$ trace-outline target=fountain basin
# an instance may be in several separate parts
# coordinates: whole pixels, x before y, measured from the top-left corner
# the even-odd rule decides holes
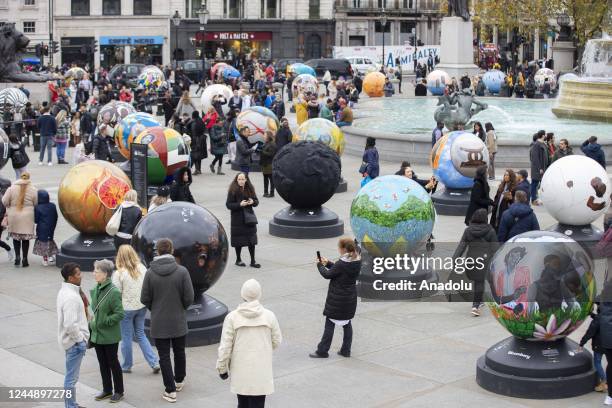
[[[559,118],[566,118],[599,121],[608,123],[612,123],[612,80],[598,80],[573,79],[562,81],[559,94],[557,105],[552,108],[552,112]]]

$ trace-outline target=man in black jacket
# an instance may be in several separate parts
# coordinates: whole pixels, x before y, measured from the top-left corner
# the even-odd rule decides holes
[[[230,110],[234,110],[236,109],[241,110],[242,108],[242,99],[239,94],[239,90],[234,90],[232,98],[230,98],[228,107],[229,105]]]
[[[187,317],[186,310],[194,302],[194,291],[189,273],[185,267],[178,265],[173,255],[173,244],[171,240],[164,238],[157,240],[156,247],[157,255],[151,263],[143,282],[140,301],[151,311],[151,336],[154,340],[159,356],[159,361],[165,390],[162,396],[167,402],[176,402],[176,392],[182,390],[186,373],[185,341],[187,333]],[[174,371],[170,357],[170,347],[172,347],[174,358]]]
[[[281,126],[277,132],[275,137],[276,141],[277,151],[280,151],[281,148],[292,141],[293,136],[291,130],[289,126],[288,120],[285,116],[281,120]]]
[[[353,79],[353,83],[358,92],[358,94],[361,94],[363,85],[363,79],[361,78],[361,74],[358,73]]]
[[[101,125],[98,131],[93,139],[92,147],[92,151],[94,155],[96,160],[110,161],[113,162],[112,158],[109,142],[107,137],[105,133],[108,125]]]
[[[86,104],[80,104],[80,115],[81,113],[80,121],[80,125],[81,140],[84,144],[89,141],[94,131],[95,126],[94,121],[91,115],[86,108]]]
[[[192,176],[191,169],[187,167],[181,167],[175,174],[174,180],[170,188],[170,197],[172,201],[183,201],[187,202],[196,203],[190,191],[190,185],[192,182]]]
[[[524,191],[527,197],[527,203],[529,203],[530,199],[530,194],[531,186],[528,180],[528,174],[526,170],[525,169],[521,169],[516,173],[516,177],[517,181],[516,191]]]
[[[606,165],[605,154],[601,147],[601,145],[597,143],[597,136],[592,136],[581,145],[581,149],[586,156],[596,161],[605,169]]]
[[[549,164],[549,157],[547,145],[544,140],[545,134],[545,130],[541,130],[533,137],[536,137],[530,148],[531,178],[531,199],[533,205],[541,205],[541,201],[538,198],[538,189],[545,171]]]
[[[415,96],[427,96],[427,90],[426,81],[424,78],[422,81],[415,86]]]

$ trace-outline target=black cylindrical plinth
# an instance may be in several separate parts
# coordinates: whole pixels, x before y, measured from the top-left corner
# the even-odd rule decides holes
[[[518,398],[541,399],[548,399],[569,398],[592,392],[596,384],[596,373],[592,364],[592,356],[588,351],[576,352],[579,346],[572,340],[565,338],[552,342],[539,342],[523,340],[514,337],[510,337],[494,345],[477,361],[477,383],[484,389],[499,394]]]
[[[441,215],[461,216],[465,216],[469,207],[471,191],[470,189],[455,189],[445,188],[444,190],[438,191],[431,196],[432,200],[437,213]]]
[[[340,193],[347,192],[348,190],[348,185],[346,180],[342,178],[341,179],[336,189],[335,193]]]
[[[594,248],[601,239],[603,235],[603,231],[591,224],[579,226],[569,225],[559,223],[554,225],[546,230],[557,232],[568,236],[577,242],[594,258],[600,258],[601,256]]]
[[[106,235],[88,235],[80,233],[64,241],[61,245],[60,251],[56,258],[56,266],[60,268],[66,263],[73,262],[79,264],[82,271],[93,271],[93,264],[96,260],[107,259],[113,260],[116,255],[116,251],[113,237]]]
[[[203,346],[218,343],[220,339],[222,330],[223,322],[228,312],[227,306],[207,294],[201,294],[187,310],[187,317],[188,331],[186,339],[186,347],[193,347]],[[148,311],[145,321],[145,333],[150,339],[150,328],[151,324],[150,315]]]
[[[288,207],[275,214],[274,218],[269,223],[269,233],[274,236],[286,238],[309,239],[313,239],[328,238],[340,236],[344,233],[344,224],[334,212],[324,207],[320,207],[316,209],[297,209],[292,207]]]

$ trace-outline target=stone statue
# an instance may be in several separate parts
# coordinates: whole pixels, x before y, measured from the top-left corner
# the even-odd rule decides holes
[[[460,92],[456,92],[449,96],[446,95],[438,97],[438,105],[443,105],[438,107],[434,113],[434,119],[438,122],[444,123],[445,127],[450,130],[458,130],[466,127],[472,116],[487,108],[487,105],[476,100],[469,89],[467,88]],[[474,109],[471,105],[475,105]]]
[[[22,33],[16,30],[14,24],[6,24],[0,28],[0,81],[5,82],[43,82],[53,79],[53,75],[46,73],[32,73],[22,72],[18,62],[18,55],[25,50],[30,40]]]
[[[465,21],[469,21],[470,17],[468,4],[468,0],[448,0],[448,16],[456,16],[460,17]]]

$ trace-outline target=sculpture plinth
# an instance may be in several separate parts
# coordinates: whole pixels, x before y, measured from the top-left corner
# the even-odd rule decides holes
[[[458,79],[466,73],[469,75],[475,75],[479,72],[479,68],[473,62],[474,57],[473,46],[473,25],[471,21],[466,21],[460,17],[446,17],[442,19],[441,34],[441,48],[440,63],[436,65],[436,68],[447,72],[449,76],[454,77]]]

